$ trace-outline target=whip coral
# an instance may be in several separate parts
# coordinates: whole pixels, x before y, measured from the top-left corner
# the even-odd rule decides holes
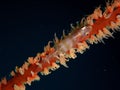
[[[100,42],[103,42],[104,44],[103,38],[108,39],[108,37],[113,37],[113,33],[120,30],[120,0],[114,0],[110,3],[109,1],[106,5],[106,7],[104,11],[101,10],[101,7],[96,8],[92,14],[84,18],[79,22],[77,22],[76,26],[73,26],[71,23],[71,31],[67,36],[63,31],[63,36],[59,40],[56,35],[55,33],[55,38],[53,42],[49,41],[47,46],[44,47],[44,51],[41,53],[36,53],[38,54],[34,57],[29,57],[27,61],[20,67],[16,67],[15,70],[10,73],[12,77],[8,80],[5,78],[2,79],[0,83],[0,90],[25,90],[25,86],[26,84],[31,85],[31,81],[32,82],[36,80],[40,80],[40,76],[38,76],[38,73],[41,73],[41,75],[47,75],[51,73],[53,71],[57,69],[62,65],[66,67],[68,67],[66,63],[67,62],[68,62],[70,58],[74,59],[77,57],[76,53],[84,53],[86,49],[89,49],[91,43],[92,44],[96,44]],[[52,47],[51,45],[54,41],[54,45]]]

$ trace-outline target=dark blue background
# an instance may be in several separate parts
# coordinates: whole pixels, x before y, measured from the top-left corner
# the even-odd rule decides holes
[[[102,9],[104,9],[103,6],[105,6],[105,0],[77,0],[65,1],[57,0],[51,1],[53,0],[27,1],[7,1],[3,0],[5,1],[0,2],[0,78],[4,77],[5,75],[8,79],[9,78],[9,74],[13,69],[14,71],[15,66],[21,66],[27,59],[27,57],[31,56],[35,56],[37,52],[41,52],[43,51],[43,47],[47,44],[48,41],[53,40],[54,36],[54,33],[56,33],[59,38],[62,34],[64,28],[67,34],[70,30],[70,24],[73,23],[73,24],[81,20],[81,18],[92,13],[95,8],[100,5],[102,6]],[[109,40],[103,40],[105,41],[105,45],[100,43],[96,45],[91,45],[90,50],[88,50],[82,55],[77,53],[78,57],[74,60],[70,60],[68,63],[69,68],[68,69],[61,66],[61,68],[55,71],[51,74],[47,76],[41,76],[41,81],[32,83],[32,86],[29,87],[27,84],[27,90],[119,90],[120,88],[120,59],[119,55],[120,49],[120,32],[114,33],[115,39],[109,38]]]

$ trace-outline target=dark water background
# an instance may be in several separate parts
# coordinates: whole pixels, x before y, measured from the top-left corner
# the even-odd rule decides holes
[[[81,20],[81,18],[92,13],[95,8],[100,5],[101,5],[103,10],[105,5],[105,0],[73,0],[69,1],[65,0],[61,1],[62,0],[46,0],[34,1],[36,0],[30,1],[8,1],[8,2],[4,0],[5,1],[0,1],[0,78],[7,76],[9,79],[9,72],[15,68],[15,66],[20,66],[26,61],[27,57],[31,56],[35,56],[37,52],[41,52],[43,51],[43,47],[47,44],[48,41],[53,40],[55,32],[59,38],[62,34],[64,28],[67,34],[70,30],[70,24],[73,23],[73,24]],[[114,33],[115,39],[110,38],[107,40],[104,39],[105,43],[105,45],[101,43],[96,45],[91,45],[90,50],[88,50],[82,55],[77,53],[78,57],[74,60],[70,60],[68,63],[69,68],[68,69],[61,66],[61,68],[55,71],[51,74],[47,76],[41,76],[41,81],[32,83],[32,86],[27,86],[27,90],[119,90],[120,88],[120,59],[119,55],[120,51],[120,32]]]

